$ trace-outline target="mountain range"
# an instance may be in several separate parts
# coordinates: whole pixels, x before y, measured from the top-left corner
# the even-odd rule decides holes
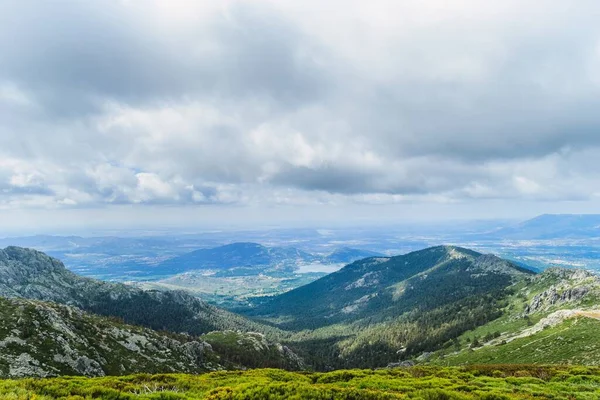
[[[306,285],[273,297],[240,315],[220,309],[182,291],[148,291],[118,283],[109,283],[81,277],[67,270],[61,262],[37,251],[15,247],[0,250],[0,298],[4,315],[0,335],[0,345],[5,349],[0,358],[0,374],[12,376],[66,374],[93,375],[168,371],[197,372],[209,369],[274,366],[292,369],[307,367],[320,370],[425,363],[458,364],[519,361],[526,362],[599,364],[600,351],[593,335],[600,326],[600,280],[588,271],[553,268],[538,274],[497,257],[454,246],[438,246],[394,257],[375,256],[356,261],[335,272]]]
[[[550,268],[539,274],[495,256],[453,246],[440,246],[393,257],[377,257],[360,260],[314,282],[275,297],[246,313],[282,329],[296,332],[287,342],[318,369],[330,369],[392,365],[411,365],[415,363],[465,364],[472,363],[531,363],[567,363],[600,364],[600,345],[596,344],[595,333],[600,326],[600,279],[590,272],[574,269]]]
[[[515,224],[509,225],[487,232],[480,233],[479,236],[503,239],[538,240],[561,239],[576,239],[595,238],[600,235],[600,214],[543,214],[531,219]]]

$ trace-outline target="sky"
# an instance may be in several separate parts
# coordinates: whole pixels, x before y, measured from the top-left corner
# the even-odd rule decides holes
[[[524,218],[543,213],[590,213],[600,210],[600,29],[600,4],[597,0],[563,1],[547,0],[307,1],[276,0],[268,1],[5,0],[0,3],[0,214],[4,230],[57,231],[70,228],[247,225],[286,225],[417,221],[443,219]]]

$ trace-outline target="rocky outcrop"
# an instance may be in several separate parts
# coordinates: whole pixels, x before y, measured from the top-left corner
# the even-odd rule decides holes
[[[540,320],[540,321],[533,326],[525,329],[517,335],[511,337],[505,340],[509,342],[516,339],[533,335],[545,329],[558,325],[568,319],[578,317],[583,317],[596,319],[600,319],[600,311],[596,310],[565,309],[564,309],[553,312]]]
[[[580,302],[589,295],[596,293],[600,294],[600,279],[591,272],[579,269],[569,269],[554,267],[545,271],[536,277],[533,283],[539,285],[548,287],[545,290],[535,295],[526,306],[524,311],[524,315],[547,310],[554,307],[559,307],[564,304],[575,303]]]
[[[569,302],[575,302],[584,298],[592,289],[590,286],[584,286],[569,288],[561,290],[561,288],[553,286],[549,289],[533,297],[530,303],[525,308],[524,313],[528,314],[545,310],[553,306],[560,305]]]
[[[160,333],[145,328],[129,326],[110,319],[91,315],[75,308],[32,300],[0,298],[0,377],[19,377],[69,375],[102,376],[112,374],[125,374],[143,372],[183,372],[194,373],[222,368],[216,361],[219,357],[208,343],[185,335],[174,336]]]
[[[410,360],[405,360],[405,361],[390,363],[387,366],[387,368],[391,369],[398,368],[407,368],[415,366],[416,364],[414,361]]]

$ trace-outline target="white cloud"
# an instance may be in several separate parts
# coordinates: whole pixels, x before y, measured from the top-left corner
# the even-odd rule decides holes
[[[89,208],[128,204],[160,205],[215,204],[256,206],[262,204],[290,206],[417,203],[452,204],[512,199],[527,201],[597,201],[599,188],[597,160],[600,156],[600,74],[600,29],[594,17],[600,12],[598,2],[584,0],[575,7],[564,1],[530,2],[420,1],[221,1],[199,2],[120,1],[97,3],[65,2],[53,7],[24,2],[3,4],[0,9],[0,50],[5,57],[0,70],[0,208]]]

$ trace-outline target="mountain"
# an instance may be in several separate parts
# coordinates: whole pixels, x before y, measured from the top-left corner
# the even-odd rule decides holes
[[[155,275],[173,275],[183,272],[195,270],[216,270],[221,272],[234,269],[236,275],[243,275],[248,274],[253,275],[266,270],[277,270],[293,272],[301,265],[310,263],[331,264],[347,263],[367,257],[381,256],[381,254],[374,252],[343,247],[325,255],[312,253],[292,247],[268,247],[260,244],[247,242],[239,242],[213,248],[196,250],[165,261],[152,269]]]
[[[545,214],[515,225],[505,227],[489,232],[484,236],[488,236],[501,239],[541,240],[556,239],[575,239],[594,238],[600,236],[600,214]]]
[[[0,251],[0,296],[14,298],[24,298],[55,302],[77,307],[96,314],[121,318],[127,323],[145,326],[153,329],[187,333],[197,335],[217,330],[228,330],[253,331],[274,334],[276,330],[210,305],[199,299],[181,291],[146,291],[118,283],[109,283],[79,276],[67,270],[60,261],[34,250],[16,247],[8,247]]]
[[[278,327],[296,332],[285,342],[315,368],[321,370],[345,368],[374,368],[404,360],[410,360],[424,352],[430,352],[443,348],[461,335],[502,316],[506,301],[515,286],[535,274],[501,258],[454,246],[438,246],[394,257],[375,257],[357,261],[312,283],[277,296],[246,313]]]
[[[158,332],[145,328],[127,325],[117,319],[91,315],[77,308],[57,304],[24,299],[8,299],[0,297],[0,377],[17,377],[71,375],[97,376],[139,373],[196,373],[229,368],[264,367],[275,367],[291,369],[299,369],[303,367],[301,360],[286,347],[269,342],[260,334],[231,332],[213,333],[201,338]],[[234,355],[230,349],[231,342],[236,343]]]
[[[393,257],[374,257],[357,261],[314,282],[278,296],[254,310],[251,315],[267,318],[273,317],[286,319],[280,326],[293,329],[316,328],[338,322],[367,318],[373,320],[389,318],[416,309],[433,309],[469,297],[483,296],[508,287],[518,278],[531,273],[507,261],[491,255],[485,255],[458,247],[440,246]]]
[[[15,377],[67,375],[98,376],[144,372],[197,372],[222,368],[217,362],[210,345],[206,342],[193,340],[189,337],[172,337],[143,328],[124,325],[116,320],[90,315],[76,308],[30,300],[0,298],[0,317],[2,321],[0,333],[0,377]]]
[[[234,243],[214,248],[197,250],[168,260],[155,267],[155,273],[160,274],[169,274],[173,275],[184,271],[205,269],[224,270],[239,267],[245,267],[268,266],[272,267],[283,266],[289,263],[303,263],[316,261],[318,258],[311,254],[292,247],[268,247],[255,243]]]

